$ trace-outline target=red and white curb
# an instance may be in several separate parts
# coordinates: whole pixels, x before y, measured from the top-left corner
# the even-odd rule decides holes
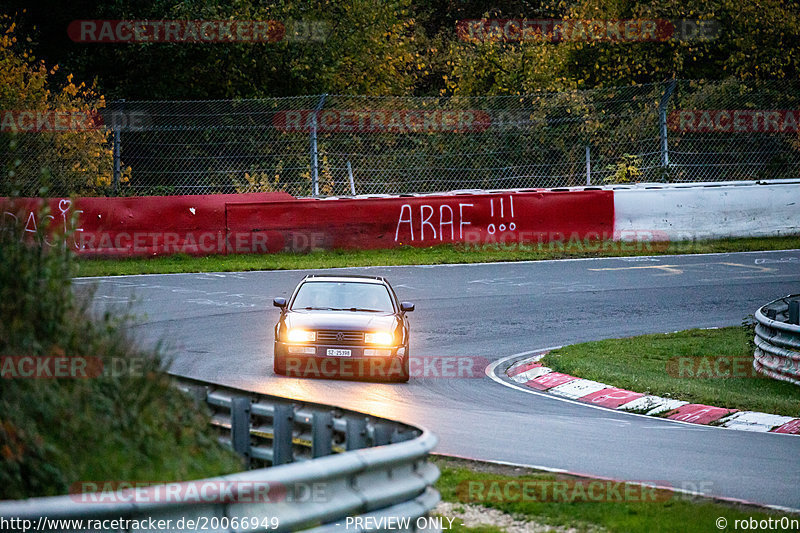
[[[796,418],[751,411],[742,411],[686,402],[674,399],[640,393],[618,388],[602,383],[557,372],[541,364],[540,360],[551,350],[538,351],[535,355],[514,362],[505,373],[512,381],[538,391],[542,391],[585,404],[651,416],[657,416],[687,423],[718,426],[737,430],[786,434],[800,434],[800,418]]]

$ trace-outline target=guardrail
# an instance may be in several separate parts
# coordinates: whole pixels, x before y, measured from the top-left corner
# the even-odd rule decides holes
[[[791,382],[800,386],[800,326],[798,316],[800,312],[800,295],[794,294],[775,300],[763,306],[755,312],[755,318],[757,322],[755,332],[754,368],[759,372],[772,378]]]
[[[289,531],[304,530],[315,533],[343,530],[374,531],[385,529],[390,518],[392,531],[441,531],[437,521],[424,519],[440,499],[433,485],[439,474],[438,468],[426,459],[438,439],[426,430],[348,410],[243,391],[195,380],[178,378],[179,386],[212,409],[212,425],[220,431],[219,440],[241,454],[249,466],[276,465],[216,478],[117,491],[111,494],[71,495],[0,502],[0,515],[5,519],[29,520],[30,529],[44,531],[68,531],[79,528],[72,526],[52,527],[52,520],[150,520],[171,520],[171,526],[158,529],[180,531],[178,520],[199,520],[219,531]],[[92,529],[112,531],[125,529],[109,522],[107,526]],[[199,491],[206,491],[199,498],[177,497]],[[49,520],[50,528],[42,530],[42,520]]]

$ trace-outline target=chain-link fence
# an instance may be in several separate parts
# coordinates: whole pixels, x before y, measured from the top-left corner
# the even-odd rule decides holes
[[[112,102],[102,111],[109,149],[98,156],[111,159],[112,172],[95,190],[102,194],[136,195],[253,192],[284,190],[296,196],[418,193],[470,189],[564,187],[636,182],[684,182],[800,178],[800,84],[794,81],[744,82],[730,80],[721,82],[674,81],[637,86],[519,96],[473,97],[371,97],[326,95],[252,100]],[[48,144],[23,140],[44,132],[9,134],[15,147],[0,155],[8,166],[20,158],[36,163]],[[16,172],[13,179],[26,194],[35,194],[39,178],[35,164],[27,164],[28,176]]]

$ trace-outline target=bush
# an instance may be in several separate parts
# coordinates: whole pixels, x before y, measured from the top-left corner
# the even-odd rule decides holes
[[[24,231],[24,216],[18,216],[19,223],[6,215],[0,227],[0,356],[77,357],[103,362],[103,372],[95,378],[51,378],[35,379],[13,378],[5,370],[0,382],[0,500],[67,493],[72,484],[82,481],[171,481],[212,476],[238,470],[242,465],[235,456],[217,444],[207,414],[198,409],[191,398],[172,386],[160,353],[139,348],[126,330],[127,319],[107,315],[97,316],[90,309],[91,294],[75,295],[72,289],[73,256],[66,244],[69,235],[55,235],[43,226],[34,233]],[[113,375],[111,368],[132,370]],[[46,210],[36,218],[46,221]]]

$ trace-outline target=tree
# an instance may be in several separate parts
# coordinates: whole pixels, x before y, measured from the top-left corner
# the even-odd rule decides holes
[[[20,49],[14,22],[7,16],[0,19],[0,107],[3,111],[0,133],[0,160],[6,176],[0,183],[0,195],[39,195],[97,194],[104,191],[111,185],[113,174],[113,156],[109,138],[110,133],[103,128],[99,110],[105,106],[104,98],[96,93],[93,86],[73,82],[73,75],[67,75],[65,84],[53,84],[52,78],[58,70],[58,65],[48,69],[44,62],[35,58],[28,49]]]
[[[672,78],[720,80],[731,76],[741,79],[796,79],[800,73],[800,8],[797,4],[771,0],[755,3],[732,0],[701,0],[689,3],[678,0],[628,1],[580,0],[573,4],[553,1],[526,15],[529,19],[544,18],[564,19],[577,23],[581,21],[645,20],[657,22],[659,39],[611,41],[604,39],[581,38],[579,31],[558,43],[546,38],[525,40],[507,39],[453,39],[448,48],[447,92],[455,94],[522,94],[542,90],[556,90],[618,86],[659,81]],[[477,18],[494,19],[518,15],[495,12],[478,14]],[[706,30],[699,35],[691,34],[698,27]]]
[[[425,38],[416,26],[411,0],[313,0],[308,2],[240,0],[229,4],[205,0],[183,2],[160,0],[145,3],[132,0],[97,4],[90,8],[56,0],[45,0],[26,18],[42,27],[38,35],[39,49],[87,79],[97,77],[99,86],[109,98],[144,99],[193,99],[248,98],[318,94],[366,94],[371,95],[412,94],[418,77],[425,73],[424,57],[417,54],[418,42]],[[128,43],[85,43],[69,41],[65,30],[72,21],[86,18],[105,20],[274,21],[284,32],[271,42],[225,42],[203,43],[169,42]]]

